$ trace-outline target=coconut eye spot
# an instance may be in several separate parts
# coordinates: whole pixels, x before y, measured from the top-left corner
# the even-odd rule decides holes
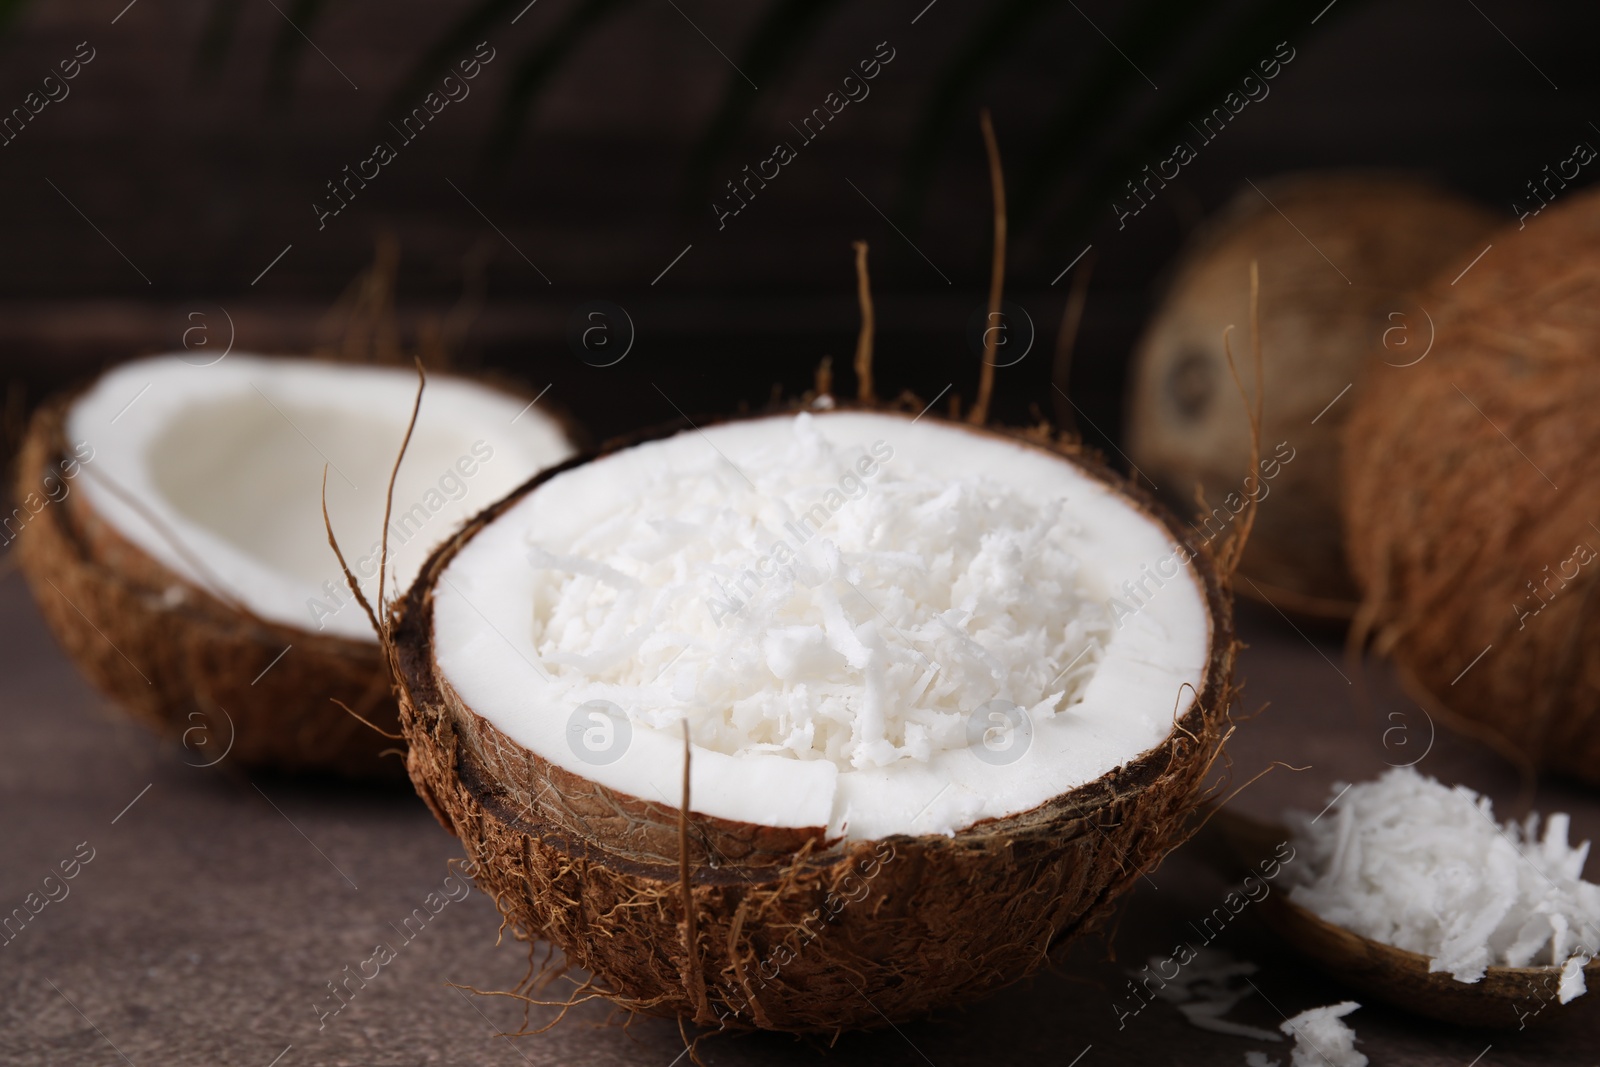
[[[1167,372],[1166,392],[1174,410],[1185,419],[1195,420],[1208,408],[1215,390],[1216,366],[1210,355],[1203,350],[1191,346],[1183,348],[1173,360]]]

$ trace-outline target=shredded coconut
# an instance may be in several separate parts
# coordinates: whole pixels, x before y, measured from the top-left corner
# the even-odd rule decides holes
[[[1589,956],[1575,955],[1565,960],[1562,967],[1558,992],[1559,1003],[1565,1004],[1586,992],[1586,984],[1582,968],[1589,962]]]
[[[1075,525],[1063,499],[1041,500],[989,480],[951,480],[936,470],[917,470],[881,439],[867,448],[843,448],[826,439],[816,419],[801,414],[772,446],[726,458],[709,446],[700,465],[674,469],[568,545],[530,544],[527,561],[536,570],[533,639],[543,667],[573,702],[612,701],[638,721],[662,728],[688,717],[696,744],[727,753],[768,752],[860,769],[918,759],[968,744],[969,716],[991,700],[1023,708],[1034,722],[1048,719],[1080,700],[1111,631],[1104,593],[1085,572],[1074,549]]]
[[[1191,1024],[1200,1029],[1222,1034],[1256,1040],[1278,1040],[1277,1036],[1270,1031],[1220,1018],[1245,994],[1233,994],[1229,998],[1180,1005],[1179,1010]]]
[[[1343,1017],[1358,1009],[1361,1005],[1353,1000],[1310,1009],[1285,1021],[1278,1029],[1295,1038],[1290,1067],[1366,1067],[1369,1061],[1367,1056],[1355,1050],[1356,1035],[1353,1029],[1341,1021]]]
[[[1281,1040],[1275,1032],[1221,1018],[1242,1000],[1255,992],[1247,979],[1259,969],[1254,963],[1238,960],[1222,950],[1200,949],[1178,975],[1156,990],[1155,995],[1175,1005],[1189,1023],[1202,1030],[1250,1039],[1276,1041]],[[1153,968],[1159,972],[1168,959],[1152,956],[1147,971]],[[1130,976],[1138,978],[1145,972],[1129,971]]]
[[[1306,881],[1291,889],[1290,900],[1357,934],[1430,957],[1430,969],[1469,983],[1481,980],[1487,966],[1562,965],[1562,1003],[1583,992],[1582,966],[1593,954],[1600,935],[1600,887],[1580,878],[1590,843],[1568,846],[1569,815],[1550,814],[1540,837],[1537,813],[1520,823],[1496,824],[1490,800],[1463,786],[1448,787],[1409,768],[1398,768],[1373,781],[1351,786],[1319,820],[1297,812],[1288,817],[1306,861],[1297,868]]]

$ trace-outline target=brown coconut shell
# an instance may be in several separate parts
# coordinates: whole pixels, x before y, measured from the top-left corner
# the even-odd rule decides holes
[[[398,715],[381,646],[265,622],[175,573],[130,542],[86,505],[82,493],[70,492],[61,503],[50,503],[32,516],[18,538],[19,562],[41,611],[58,641],[96,687],[149,727],[184,744],[195,764],[222,762],[295,772],[329,772],[357,779],[403,780],[402,760],[381,754],[397,745],[334,704],[337,699],[385,731],[397,732]],[[69,399],[42,406],[33,418],[17,461],[17,496],[23,500],[71,456],[63,429]]]
[[[1201,690],[1174,695],[1174,730],[1164,743],[1093,782],[1025,812],[946,835],[900,835],[877,841],[829,840],[823,828],[776,830],[691,814],[680,827],[681,810],[618,792],[560,771],[500,733],[464,703],[441,676],[433,650],[433,591],[441,573],[472,537],[548,478],[597,457],[581,457],[537,477],[482,514],[435,552],[395,611],[391,650],[413,783],[443,825],[462,840],[475,864],[474,879],[494,900],[517,938],[549,940],[593,978],[581,992],[607,997],[630,1012],[677,1017],[703,1027],[827,1033],[886,1025],[964,1003],[1034,972],[1072,939],[1103,926],[1120,895],[1190,833],[1205,774],[1220,752],[1236,654],[1229,594],[1210,553],[1150,499],[1074,446],[951,422],[952,431],[1003,436],[1053,453],[1118,489],[1193,551],[1211,616],[1211,655]],[[601,454],[677,432],[676,426],[609,445]]]
[[[1361,628],[1398,662],[1419,697],[1485,732],[1527,763],[1600,781],[1600,557],[1580,562],[1576,548],[1600,549],[1600,296],[1600,192],[1572,193],[1521,227],[1513,224],[1493,237],[1493,249],[1457,281],[1442,273],[1428,299],[1439,331],[1432,356],[1415,366],[1370,375],[1346,426],[1344,478],[1345,521],[1351,564],[1366,594]]]
[[[1373,365],[1407,363],[1426,347],[1430,328],[1415,295],[1446,264],[1465,265],[1496,221],[1485,209],[1423,181],[1395,176],[1331,173],[1284,177],[1245,189],[1198,233],[1179,259],[1160,307],[1136,347],[1128,403],[1128,453],[1182,515],[1192,511],[1197,487],[1214,509],[1231,493],[1264,493],[1241,567],[1239,591],[1308,616],[1349,617],[1358,597],[1345,565],[1339,520],[1338,463],[1340,429],[1350,409],[1349,397],[1327,406]],[[1230,373],[1223,342],[1224,329],[1233,324],[1232,348],[1241,369],[1247,364],[1251,265],[1259,261],[1261,339],[1265,367],[1265,412],[1261,453],[1270,460],[1282,442],[1293,459],[1267,470],[1261,489],[1241,484],[1250,464],[1249,421]]]
[[[1325,973],[1372,996],[1416,1014],[1460,1026],[1512,1030],[1555,1021],[1567,1015],[1567,1007],[1559,1003],[1561,966],[1514,967],[1490,966],[1476,983],[1457,982],[1449,973],[1430,971],[1430,957],[1360,936],[1297,905],[1280,893],[1265,900],[1261,914],[1273,931],[1317,965]],[[1591,962],[1582,968],[1586,983],[1600,982],[1600,962]]]

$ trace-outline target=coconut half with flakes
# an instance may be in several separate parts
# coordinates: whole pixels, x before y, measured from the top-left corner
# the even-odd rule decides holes
[[[406,465],[395,486],[387,563],[379,555],[386,486],[416,398],[417,373],[400,368],[235,354],[213,365],[195,366],[184,353],[141,359],[112,368],[85,390],[45,405],[34,418],[19,457],[11,533],[35,598],[57,638],[93,682],[138,719],[185,744],[196,761],[373,777],[397,777],[401,761],[378,755],[394,745],[338,707],[337,701],[392,732],[397,715],[383,655],[364,612],[352,596],[323,526],[321,494],[326,466],[328,513],[369,596],[377,593],[380,564],[390,582],[409,583],[431,550],[483,505],[576,450],[564,425],[525,397],[462,378],[436,376],[421,403]]]
[[[541,474],[486,511],[436,552],[388,618],[410,772],[420,793],[477,864],[475,876],[519,938],[550,941],[591,977],[576,996],[603,995],[629,1011],[677,1017],[703,1027],[828,1033],[879,1026],[955,1006],[1030,974],[1108,918],[1119,896],[1184,838],[1223,736],[1235,653],[1227,580],[1209,550],[1144,494],[1072,444],[893,410],[838,408],[826,397],[808,408],[650,434]]]

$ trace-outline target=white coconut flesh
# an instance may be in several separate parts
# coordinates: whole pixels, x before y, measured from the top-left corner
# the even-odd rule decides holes
[[[1081,468],[1040,449],[929,419],[837,411],[726,422],[619,451],[546,480],[475,534],[446,567],[433,593],[435,662],[462,700],[513,741],[586,780],[648,801],[677,805],[682,790],[682,722],[691,732],[691,809],[705,815],[770,827],[823,827],[852,839],[955,831],[978,821],[1026,811],[1097,778],[1162,743],[1205,682],[1212,628],[1201,581],[1166,528]]]
[[[234,354],[214,365],[200,366],[188,354],[143,358],[110,370],[72,404],[65,423],[68,440],[95,449],[77,486],[94,513],[174,574],[281,625],[375,643],[367,617],[351,596],[324,529],[320,498],[326,464],[328,513],[341,547],[375,603],[386,486],[410,417],[419,380],[413,370]],[[396,484],[389,540],[390,588],[407,586],[430,551],[469,517],[537,472],[574,453],[559,422],[522,398],[459,378],[430,377],[415,431]]]

